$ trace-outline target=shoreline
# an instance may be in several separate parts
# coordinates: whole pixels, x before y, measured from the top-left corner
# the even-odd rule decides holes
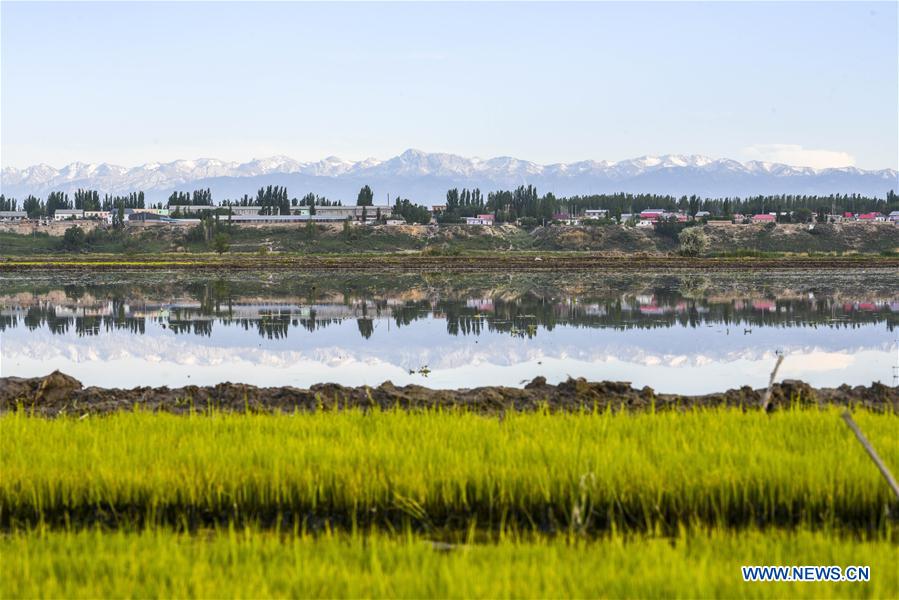
[[[488,415],[502,415],[508,412],[539,412],[619,411],[638,412],[673,411],[725,407],[753,411],[761,410],[766,390],[746,386],[717,393],[697,395],[657,393],[650,387],[634,388],[627,382],[589,382],[582,378],[571,378],[557,385],[547,384],[545,378],[538,376],[522,388],[499,386],[452,389],[433,389],[413,384],[398,387],[387,381],[378,386],[347,386],[331,383],[316,384],[307,389],[289,386],[265,387],[227,382],[212,386],[109,388],[85,387],[74,377],[55,371],[43,378],[0,377],[0,416],[23,410],[28,414],[43,417],[83,416],[89,414],[106,414],[139,410],[174,414],[231,413],[283,413],[350,410],[459,410]],[[868,386],[841,386],[837,388],[815,388],[798,380],[785,380],[772,386],[768,411],[836,406],[899,414],[899,387],[875,383]]]
[[[864,254],[841,256],[788,255],[773,257],[696,257],[612,254],[580,252],[488,252],[451,256],[434,256],[417,253],[301,254],[193,255],[179,254],[122,256],[118,255],[61,255],[42,257],[6,257],[0,260],[0,272],[44,270],[118,270],[122,269],[261,270],[303,269],[318,270],[436,270],[461,271],[504,271],[514,267],[531,271],[573,271],[577,270],[630,271],[653,269],[715,270],[820,269],[872,268],[899,268],[899,257]]]

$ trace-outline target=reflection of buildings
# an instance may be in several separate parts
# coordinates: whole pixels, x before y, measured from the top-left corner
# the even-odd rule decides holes
[[[347,320],[356,320],[361,336],[367,339],[373,335],[377,321],[388,319],[399,328],[423,318],[445,320],[447,332],[452,335],[477,335],[485,331],[532,337],[542,328],[550,330],[556,326],[626,329],[682,326],[693,327],[710,324],[780,327],[800,326],[852,327],[860,324],[885,322],[890,330],[899,322],[899,301],[892,299],[862,299],[838,302],[828,298],[804,297],[794,298],[686,298],[677,294],[619,295],[603,299],[570,297],[548,299],[537,295],[525,295],[511,300],[500,297],[442,298],[403,301],[393,298],[348,300],[344,302],[299,303],[219,301],[133,302],[110,300],[89,302],[39,301],[25,305],[9,302],[0,306],[0,330],[21,325],[30,329],[45,327],[54,333],[65,334],[71,330],[81,337],[116,330],[144,333],[148,324],[164,328],[176,334],[210,335],[216,323],[236,325],[270,339],[286,337],[292,328],[311,332]]]

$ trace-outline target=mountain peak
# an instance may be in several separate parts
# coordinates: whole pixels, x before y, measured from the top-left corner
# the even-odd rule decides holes
[[[253,192],[276,176],[281,185],[288,183],[292,195],[298,196],[310,191],[351,202],[361,185],[368,184],[386,194],[400,194],[425,203],[441,199],[449,187],[480,187],[483,191],[514,188],[528,183],[559,195],[617,192],[684,194],[711,196],[730,196],[766,193],[794,193],[809,194],[858,193],[882,197],[891,189],[899,189],[896,170],[866,171],[852,167],[820,170],[759,161],[743,163],[729,159],[715,159],[701,155],[648,155],[616,162],[591,160],[543,165],[507,155],[480,160],[447,153],[430,153],[412,147],[387,160],[372,158],[352,162],[332,155],[315,162],[301,162],[285,155],[268,156],[241,163],[212,158],[184,159],[129,168],[106,163],[96,164],[74,162],[59,169],[41,163],[22,169],[2,168],[2,191],[7,197],[44,196],[51,191],[73,192],[78,187],[119,194],[143,189],[152,200],[164,199],[173,189],[211,188],[217,200]]]

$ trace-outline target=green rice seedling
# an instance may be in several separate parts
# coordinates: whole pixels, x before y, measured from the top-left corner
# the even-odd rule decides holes
[[[311,528],[377,525],[466,531],[472,522],[480,528],[588,532],[608,529],[675,530],[682,525],[828,525],[875,530],[883,525],[892,502],[889,489],[836,410],[790,410],[772,414],[716,409],[650,414],[508,414],[501,420],[463,412],[346,411],[285,415],[170,415],[135,412],[83,419],[39,419],[18,412],[0,419],[0,524],[11,528],[23,523],[127,523],[167,522],[191,528],[214,522],[279,523]],[[855,418],[887,464],[899,471],[899,416],[859,412]]]
[[[356,534],[297,535],[231,527],[189,535],[159,528],[140,531],[19,531],[0,537],[0,597],[13,598],[175,597],[180,598],[272,597],[527,598],[539,597],[694,598],[850,598],[854,597],[895,598],[899,592],[899,546],[885,538],[861,540],[805,530],[684,531],[670,538],[616,534],[590,541],[579,538],[533,536],[505,538],[496,543],[446,545],[412,535]],[[869,566],[871,578],[866,582],[743,582],[742,565],[804,565]]]

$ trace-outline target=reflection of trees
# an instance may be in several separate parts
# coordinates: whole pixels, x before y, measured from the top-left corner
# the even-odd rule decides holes
[[[16,315],[0,315],[0,331],[4,331],[8,328],[12,329],[18,326],[18,319]]]
[[[22,324],[30,330],[46,327],[53,334],[67,334],[73,326],[76,335],[85,336],[120,330],[135,334],[145,334],[148,321],[166,326],[172,333],[210,336],[217,323],[237,326],[268,339],[284,339],[292,327],[311,332],[354,319],[360,334],[367,339],[373,334],[376,319],[387,317],[398,327],[408,326],[420,319],[445,319],[449,335],[479,335],[485,332],[504,333],[532,338],[541,328],[551,330],[560,324],[569,327],[608,328],[619,330],[664,328],[677,326],[691,328],[714,324],[732,327],[803,327],[854,328],[873,323],[884,323],[891,332],[899,322],[899,316],[885,304],[837,302],[831,298],[794,298],[756,297],[741,299],[688,298],[663,286],[650,295],[617,295],[605,298],[557,297],[537,292],[508,298],[499,296],[436,298],[389,304],[386,299],[356,300],[305,309],[298,305],[272,306],[234,305],[228,296],[226,305],[220,303],[223,292],[215,290],[215,286],[205,285],[193,291],[202,297],[199,305],[164,308],[129,303],[121,297],[113,296],[95,306],[58,307],[46,304],[36,304],[0,317],[0,331]]]
[[[261,336],[270,339],[278,339],[286,337],[291,323],[291,316],[289,312],[282,313],[276,312],[268,311],[261,314],[257,324],[258,331]]]
[[[374,321],[369,318],[360,318],[356,320],[358,328],[360,333],[363,338],[368,339],[372,336],[374,328]]]
[[[207,319],[197,320],[174,320],[170,319],[168,322],[168,329],[176,334],[186,334],[190,333],[202,336],[211,336],[213,324],[212,320]]]

